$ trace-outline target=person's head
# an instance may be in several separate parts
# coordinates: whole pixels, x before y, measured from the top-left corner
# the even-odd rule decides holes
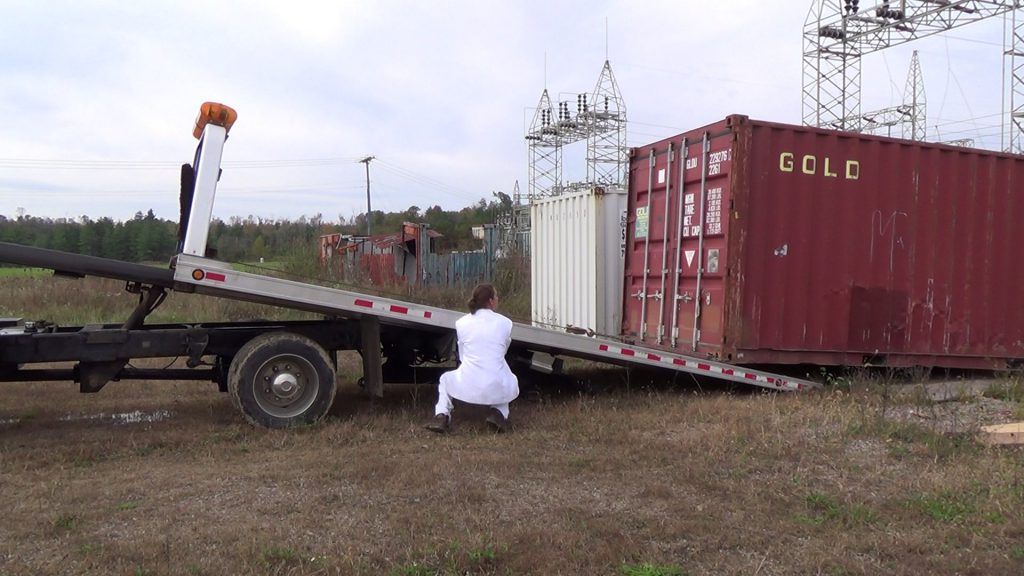
[[[493,310],[497,309],[497,293],[493,285],[488,283],[476,285],[473,291],[472,296],[468,303],[468,306],[471,313],[475,313],[478,310],[486,308]]]

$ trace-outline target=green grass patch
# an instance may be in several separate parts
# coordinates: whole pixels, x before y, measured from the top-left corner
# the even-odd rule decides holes
[[[878,514],[867,506],[860,504],[846,504],[828,495],[817,492],[812,492],[805,497],[805,503],[808,513],[797,517],[798,522],[813,525],[820,525],[830,522],[839,523],[848,528],[871,525],[878,521]]]
[[[508,546],[486,542],[475,548],[464,548],[456,539],[434,549],[423,549],[409,554],[404,562],[393,567],[388,573],[392,576],[426,576],[468,574],[489,574],[494,572],[502,556],[508,554]]]
[[[397,567],[390,572],[391,576],[434,576],[441,573],[439,571],[427,564],[417,561],[413,561]]]
[[[897,458],[908,457],[914,455],[922,456],[935,460],[944,461],[951,458],[973,454],[979,450],[979,446],[971,434],[964,433],[950,434],[933,431],[916,424],[891,420],[879,415],[873,415],[852,421],[846,431],[849,436],[858,437],[874,437],[885,441],[890,455]]]
[[[623,564],[619,569],[619,574],[623,576],[685,576],[688,574],[681,567],[674,565],[659,565],[648,563],[642,563],[640,564]]]
[[[29,278],[44,277],[52,274],[51,270],[42,268],[10,267],[0,267],[0,280],[18,278]]]
[[[260,561],[264,566],[278,570],[285,566],[297,565],[302,563],[302,558],[298,551],[288,547],[272,546],[262,550],[260,554]]]
[[[1024,402],[1024,382],[1015,378],[1002,382],[994,383],[987,387],[983,394],[986,397],[1004,401],[1021,403]]]
[[[80,523],[80,518],[74,514],[62,514],[53,519],[52,524],[55,529],[69,531],[77,527]]]
[[[129,511],[137,509],[140,505],[142,501],[134,500],[120,502],[116,507],[118,511]]]
[[[973,495],[945,490],[935,494],[921,494],[910,500],[910,506],[932,519],[940,522],[952,524],[963,524],[976,512],[976,506]]]

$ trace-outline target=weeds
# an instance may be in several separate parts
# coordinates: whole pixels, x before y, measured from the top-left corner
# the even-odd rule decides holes
[[[138,499],[133,501],[126,501],[122,502],[117,505],[117,511],[129,511],[137,509],[141,503]]]
[[[976,512],[976,505],[972,496],[965,493],[957,493],[950,491],[942,491],[937,494],[930,495],[926,494],[919,495],[910,501],[911,507],[923,513],[934,520],[951,524],[959,524],[963,523]]]
[[[52,526],[56,529],[66,531],[70,531],[76,528],[80,522],[79,516],[72,514],[61,514],[52,521]]]
[[[982,395],[989,398],[1011,402],[1020,403],[1024,403],[1024,382],[1018,378],[1014,378],[1007,380],[993,383],[984,391]]]
[[[492,543],[487,543],[479,547],[463,551],[458,541],[453,541],[433,551],[424,552],[419,554],[420,558],[413,559],[392,569],[390,573],[394,576],[423,576],[467,574],[472,574],[492,569],[499,560],[500,556],[508,552],[508,546],[497,546]]]
[[[283,565],[287,565],[295,563],[301,563],[301,557],[299,553],[293,549],[285,547],[273,546],[268,548],[263,549],[260,554],[260,560],[263,565],[270,567],[277,567]]]
[[[913,423],[897,421],[878,415],[867,415],[863,418],[854,420],[847,426],[847,433],[851,436],[865,436],[879,438],[885,441],[891,456],[902,458],[918,453],[936,461],[941,461],[978,450],[978,446],[971,435],[965,432],[945,434],[933,431]]]
[[[393,576],[435,576],[441,573],[437,569],[417,561],[413,561],[408,564],[397,567],[392,570],[390,574]]]
[[[798,516],[798,522],[815,525],[819,525],[829,522],[839,522],[845,527],[850,528],[875,524],[878,520],[878,514],[864,505],[856,504],[845,505],[833,498],[818,492],[812,492],[805,497],[805,504],[810,512],[809,516]]]
[[[646,563],[640,564],[623,564],[619,569],[619,573],[623,576],[685,576],[688,574],[681,568],[674,565],[658,565]]]

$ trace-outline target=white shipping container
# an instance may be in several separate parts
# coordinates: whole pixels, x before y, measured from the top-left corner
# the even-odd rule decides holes
[[[532,320],[535,325],[561,330],[570,327],[617,337],[621,330],[627,196],[625,189],[597,187],[533,200],[530,207],[531,225],[531,258]]]

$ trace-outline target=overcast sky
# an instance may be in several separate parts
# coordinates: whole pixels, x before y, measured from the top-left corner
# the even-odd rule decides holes
[[[215,215],[292,219],[320,214],[329,222],[366,211],[364,156],[375,155],[370,168],[374,210],[397,211],[412,206],[458,209],[499,190],[511,193],[517,180],[527,190],[527,150],[523,135],[543,89],[566,100],[593,89],[607,54],[628,108],[628,142],[635,147],[739,113],[766,120],[800,124],[802,30],[811,0],[521,1],[299,1],[28,1],[0,0],[0,214],[124,219],[151,208],[160,217],[177,220],[178,166],[191,160],[195,144],[190,131],[200,104],[208,99],[232,105],[240,114],[226,147]],[[901,104],[911,50],[919,50],[927,92],[929,139],[975,138],[979,146],[1000,149],[1003,23],[1001,17],[959,28],[946,35],[864,57],[863,110]],[[580,180],[585,173],[581,149],[567,151],[566,180]]]

